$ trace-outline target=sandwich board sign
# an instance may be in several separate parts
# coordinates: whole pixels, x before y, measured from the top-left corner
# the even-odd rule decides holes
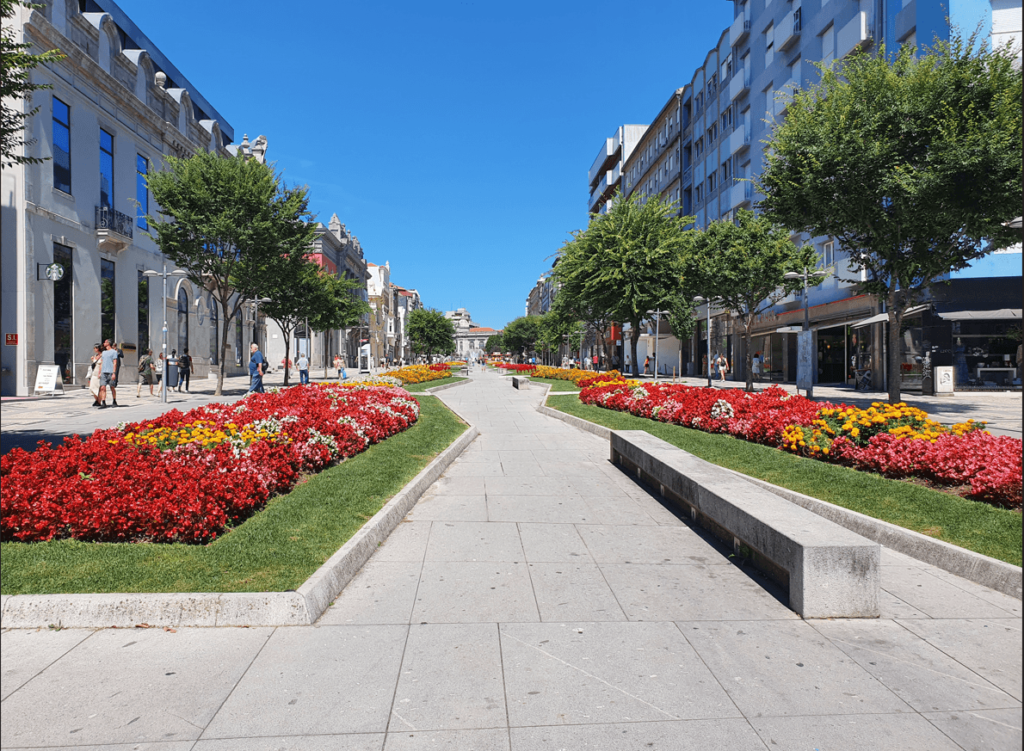
[[[38,366],[34,390],[34,394],[47,393],[51,395],[64,394],[63,383],[60,366],[53,364],[42,364]]]

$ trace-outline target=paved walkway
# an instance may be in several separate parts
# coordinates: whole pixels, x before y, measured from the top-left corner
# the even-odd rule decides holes
[[[803,621],[785,606],[784,596],[758,575],[734,565],[725,550],[685,523],[607,462],[607,443],[534,411],[542,390],[514,391],[507,379],[476,371],[473,384],[445,391],[441,398],[480,428],[481,435],[428,493],[315,626],[294,628],[11,631],[2,634],[3,749],[31,747],[226,751],[288,749],[498,751],[755,751],[782,750],[1019,751],[1021,744],[1021,603],[888,550],[883,556],[884,618],[870,621]]]

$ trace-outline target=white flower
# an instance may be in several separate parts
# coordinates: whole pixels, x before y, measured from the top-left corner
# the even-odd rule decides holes
[[[712,407],[711,412],[711,417],[718,419],[726,418],[726,419],[734,417],[734,412],[731,404],[727,401],[723,399],[719,399]]]

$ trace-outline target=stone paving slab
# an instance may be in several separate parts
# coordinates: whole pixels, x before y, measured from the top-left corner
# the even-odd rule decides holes
[[[536,411],[544,389],[517,392],[495,375],[476,371],[469,386],[442,392],[446,403],[481,427],[481,435],[427,492],[314,626],[279,627],[4,631],[1,635],[3,719],[0,747],[180,751],[339,749],[343,751],[576,751],[767,751],[777,749],[944,751],[1021,749],[1021,619],[1018,601],[884,548],[881,568],[883,617],[873,621],[802,621],[776,586],[737,565],[729,550],[664,507],[654,496],[606,462],[607,442]],[[555,476],[521,474],[546,464],[587,465]],[[470,465],[500,466],[501,474],[473,477]]]

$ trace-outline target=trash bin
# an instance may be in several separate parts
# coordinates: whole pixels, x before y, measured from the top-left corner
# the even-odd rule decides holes
[[[178,379],[178,367],[176,361],[170,360],[165,362],[164,375],[166,383],[166,388],[169,390],[177,387]]]

